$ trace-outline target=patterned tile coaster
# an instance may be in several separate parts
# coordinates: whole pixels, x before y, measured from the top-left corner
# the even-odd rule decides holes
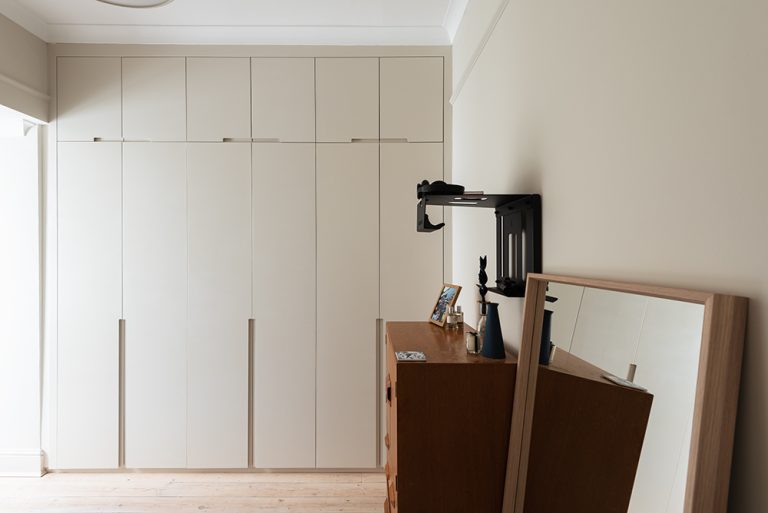
[[[419,351],[400,351],[396,353],[397,361],[403,361],[426,362],[426,356],[423,352]]]

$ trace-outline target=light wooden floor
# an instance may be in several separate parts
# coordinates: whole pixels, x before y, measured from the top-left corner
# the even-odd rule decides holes
[[[95,513],[127,512],[168,513],[206,512],[217,513],[273,512],[310,513],[382,513],[386,492],[384,474],[350,473],[55,473],[39,478],[0,478],[0,513],[40,513],[44,512]]]

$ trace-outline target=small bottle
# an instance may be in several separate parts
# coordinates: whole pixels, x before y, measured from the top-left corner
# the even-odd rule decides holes
[[[457,324],[459,329],[463,329],[464,323],[464,314],[460,305],[458,305],[455,312],[456,316]]]
[[[448,311],[446,317],[445,327],[449,329],[458,329],[457,315],[454,306],[449,306]]]

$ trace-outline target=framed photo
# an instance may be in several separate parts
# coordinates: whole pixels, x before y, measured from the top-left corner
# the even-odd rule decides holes
[[[449,306],[454,306],[461,290],[461,286],[446,283],[443,286],[429,319],[433,323],[442,327],[445,323],[447,313]]]

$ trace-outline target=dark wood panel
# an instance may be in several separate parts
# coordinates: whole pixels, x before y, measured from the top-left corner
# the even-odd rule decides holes
[[[626,513],[628,508],[652,402],[650,394],[614,385],[606,381],[602,382],[542,366],[539,368],[526,483],[524,511],[528,513]]]

